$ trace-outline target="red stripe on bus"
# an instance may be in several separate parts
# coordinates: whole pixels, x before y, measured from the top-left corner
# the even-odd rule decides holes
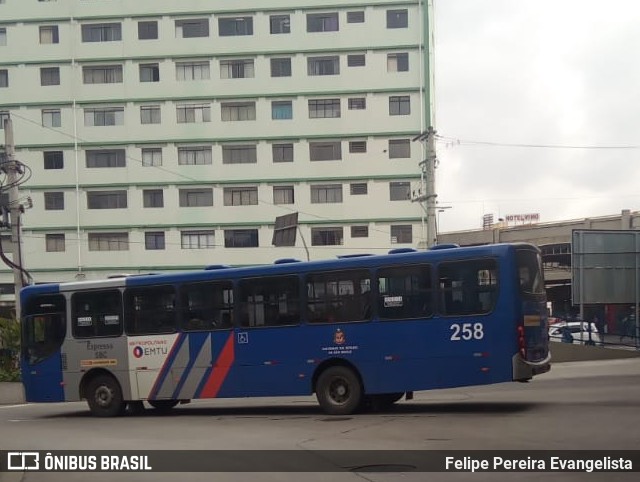
[[[234,334],[231,333],[226,342],[212,369],[211,373],[206,383],[201,392],[200,397],[203,398],[215,398],[217,395],[234,361]]]

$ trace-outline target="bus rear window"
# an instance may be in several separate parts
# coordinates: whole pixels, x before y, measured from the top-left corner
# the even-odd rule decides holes
[[[525,295],[541,295],[545,294],[545,289],[543,276],[541,256],[538,252],[531,249],[518,249],[516,253],[520,291]]]

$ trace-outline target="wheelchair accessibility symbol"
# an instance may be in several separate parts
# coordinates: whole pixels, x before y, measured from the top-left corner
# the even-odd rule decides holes
[[[237,343],[240,344],[248,344],[249,340],[248,339],[248,333],[246,332],[241,332],[237,334]]]

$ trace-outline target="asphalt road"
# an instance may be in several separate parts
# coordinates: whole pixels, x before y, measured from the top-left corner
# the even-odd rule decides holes
[[[193,450],[225,449],[246,450],[299,450],[310,452],[321,450],[446,450],[537,449],[621,450],[640,449],[640,359],[556,364],[552,371],[526,384],[515,383],[417,393],[415,400],[399,402],[390,412],[368,413],[345,417],[325,416],[311,397],[201,401],[177,408],[169,415],[161,416],[150,408],[141,414],[112,419],[91,418],[85,403],[0,406],[0,450],[155,450],[170,449]],[[293,480],[399,481],[428,480],[605,480],[605,474],[583,474],[409,473],[294,474],[272,473],[242,474],[238,473],[178,475],[181,480],[254,480],[258,481]],[[176,473],[128,474],[0,473],[1,482],[124,480],[167,481],[178,478]],[[606,474],[606,480],[636,480],[637,474]]]

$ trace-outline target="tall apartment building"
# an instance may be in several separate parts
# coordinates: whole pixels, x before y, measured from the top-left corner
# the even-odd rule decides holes
[[[410,199],[421,186],[420,164],[425,146],[412,140],[431,124],[427,2],[400,0],[354,0],[327,2],[323,0],[0,0],[0,118],[11,115],[18,159],[31,169],[31,179],[19,189],[22,198],[31,197],[33,207],[22,216],[22,256],[36,282],[97,278],[115,274],[198,268],[211,264],[241,265],[272,262],[279,257],[307,258],[301,237],[293,248],[276,248],[271,245],[275,217],[299,211],[300,230],[312,259],[362,252],[380,253],[396,247],[418,247],[424,238],[423,207]],[[12,273],[2,265],[1,282],[12,283]]]

